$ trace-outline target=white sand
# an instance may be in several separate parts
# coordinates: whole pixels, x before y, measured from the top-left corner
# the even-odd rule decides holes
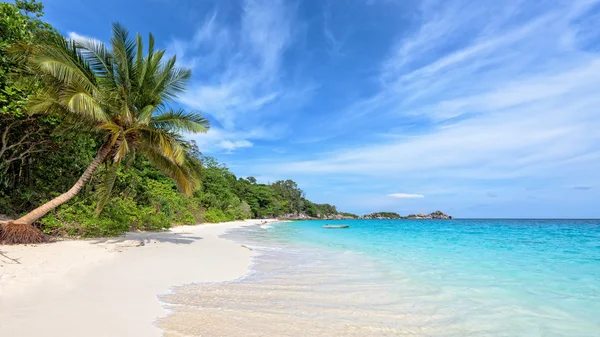
[[[243,276],[248,270],[253,252],[239,245],[217,237],[228,229],[262,222],[253,220],[244,222],[177,227],[168,232],[160,233],[130,233],[125,238],[78,241],[68,241],[36,246],[0,246],[0,275],[0,336],[67,336],[106,337],[161,336],[161,331],[152,324],[156,318],[165,315],[157,295],[168,293],[171,286],[183,284],[231,280]]]

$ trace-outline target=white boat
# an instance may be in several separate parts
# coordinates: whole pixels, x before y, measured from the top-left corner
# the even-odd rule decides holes
[[[342,225],[324,225],[323,228],[334,229],[348,228],[350,226],[346,224]]]

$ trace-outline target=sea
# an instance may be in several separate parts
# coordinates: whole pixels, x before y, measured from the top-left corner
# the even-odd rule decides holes
[[[231,282],[194,284],[177,287],[161,298],[172,312],[157,323],[165,332],[165,336],[485,336],[600,336],[600,220],[546,220],[456,219],[452,220],[384,220],[296,221],[246,227],[229,232],[224,237],[253,249],[257,253],[251,271],[247,276]],[[323,229],[324,224],[349,224],[347,229]]]

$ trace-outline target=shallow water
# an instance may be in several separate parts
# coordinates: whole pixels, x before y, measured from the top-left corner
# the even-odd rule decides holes
[[[250,246],[260,252],[249,276],[236,282],[191,285],[175,288],[173,293],[162,298],[174,312],[157,323],[168,335],[220,336],[598,336],[600,331],[600,221],[510,220],[396,221],[348,221],[350,229],[324,230],[320,221],[283,223],[270,226],[244,228],[230,233],[226,237]]]

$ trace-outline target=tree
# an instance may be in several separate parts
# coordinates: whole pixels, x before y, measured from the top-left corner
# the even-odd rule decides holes
[[[42,3],[35,0],[15,0],[15,6],[22,11],[25,15],[29,17],[31,13],[32,14],[37,18],[43,16],[43,11],[44,7]]]
[[[107,168],[98,190],[98,215],[110,198],[110,194],[122,161],[129,161],[137,154],[143,154],[153,166],[174,180],[184,194],[189,195],[199,187],[199,162],[188,155],[188,146],[182,136],[182,132],[198,133],[208,131],[209,122],[200,114],[171,109],[169,105],[184,89],[191,74],[190,70],[177,68],[175,56],[164,61],[164,50],[155,50],[153,37],[150,33],[146,54],[141,36],[137,33],[136,40],[132,39],[125,28],[118,24],[114,24],[110,50],[101,42],[94,40],[68,40],[57,34],[50,34],[39,45],[21,44],[18,49],[25,59],[28,72],[40,80],[41,90],[28,102],[28,113],[54,114],[62,118],[62,131],[72,133],[91,132],[101,141],[96,156],[75,184],[67,191],[16,220],[3,224],[0,236],[0,241],[7,243],[41,242],[45,237],[31,225],[51,210],[73,198],[89,180],[100,165],[105,164]]]
[[[276,181],[272,186],[276,194],[280,199],[284,201],[283,210],[287,213],[299,213],[303,210],[303,206],[304,192],[298,187],[297,183],[289,179],[284,181],[282,180]]]
[[[12,44],[19,43],[36,43],[55,31],[50,25],[39,19],[43,14],[43,5],[37,1],[25,0],[14,4],[0,3],[0,213],[15,214],[38,205],[38,200],[48,199],[46,191],[59,186],[66,180],[70,180],[68,175],[64,175],[64,170],[78,172],[72,167],[80,167],[79,162],[85,159],[72,161],[73,153],[79,153],[82,148],[81,137],[73,141],[63,139],[57,141],[58,136],[51,134],[60,120],[50,115],[29,115],[26,110],[28,100],[38,89],[37,81],[21,81],[18,72],[23,66],[23,58],[11,57],[9,51]],[[47,179],[48,183],[31,188],[42,175]],[[49,162],[44,154],[50,152],[54,153],[54,160]],[[62,163],[70,160],[70,167],[63,167]]]

